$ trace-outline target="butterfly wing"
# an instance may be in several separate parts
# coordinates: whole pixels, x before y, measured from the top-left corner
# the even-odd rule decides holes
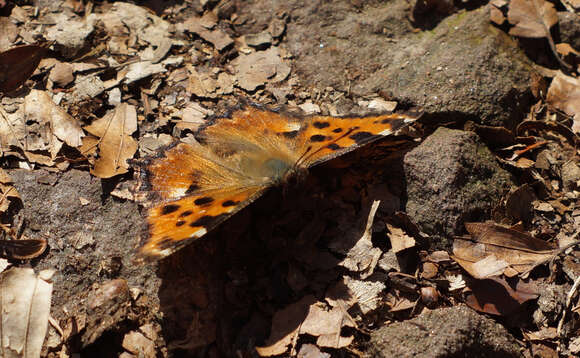
[[[265,187],[259,187],[239,188],[231,187],[218,190],[204,191],[203,193],[191,195],[184,198],[162,203],[150,208],[148,212],[148,235],[140,248],[140,256],[150,258],[161,258],[169,255],[196,239],[200,238],[218,225],[253,201],[263,193]]]
[[[226,158],[218,156],[206,147],[199,144],[180,143],[164,151],[161,156],[147,160],[140,164],[140,199],[148,203],[154,203],[148,210],[148,232],[141,241],[139,251],[140,257],[153,259],[167,256],[196,239],[200,238],[226,219],[259,197],[270,184],[266,179],[251,177],[240,171],[233,157]]]
[[[376,116],[360,117],[340,117],[314,116],[304,123],[300,131],[302,156],[299,164],[307,168],[344,154],[364,145],[389,135],[415,121],[420,117],[420,113],[408,112],[410,113],[393,113]]]

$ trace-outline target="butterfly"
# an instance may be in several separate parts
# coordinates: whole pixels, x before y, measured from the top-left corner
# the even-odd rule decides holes
[[[148,232],[140,239],[139,257],[143,259],[159,259],[167,256],[204,235],[262,195],[267,189],[305,175],[308,168],[337,157],[392,133],[419,119],[420,113],[391,113],[374,116],[358,117],[300,116],[269,110],[253,105],[246,105],[233,111],[227,116],[215,119],[196,133],[194,143],[176,143],[163,150],[156,156],[139,161],[137,173],[140,184],[139,194],[150,204],[147,210]]]

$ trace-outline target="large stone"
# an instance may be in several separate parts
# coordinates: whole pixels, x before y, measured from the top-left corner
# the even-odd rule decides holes
[[[489,220],[491,209],[497,204],[503,193],[508,190],[511,182],[510,174],[499,167],[493,155],[475,133],[449,129],[440,127],[420,145],[405,156],[404,167],[407,184],[408,199],[405,210],[421,227],[428,234],[445,236],[461,234],[464,230],[464,222]]]
[[[384,357],[413,358],[464,357],[476,358],[483,357],[520,357],[520,348],[514,339],[505,328],[491,319],[479,314],[464,306],[455,306],[425,312],[417,317],[407,321],[394,323],[380,328],[372,333],[368,348],[368,356],[377,358]]]

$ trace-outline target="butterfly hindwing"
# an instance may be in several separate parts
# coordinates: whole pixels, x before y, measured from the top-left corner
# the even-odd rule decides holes
[[[225,220],[249,204],[262,194],[264,187],[251,187],[242,189],[235,187],[209,191],[195,195],[190,195],[180,199],[161,203],[148,209],[148,235],[142,243],[140,249],[141,256],[151,258],[158,258],[167,256],[196,239],[201,237]]]

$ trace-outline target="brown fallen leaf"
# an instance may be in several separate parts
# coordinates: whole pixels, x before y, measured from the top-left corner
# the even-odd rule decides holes
[[[306,334],[317,337],[317,346],[322,347],[340,348],[348,346],[354,340],[353,336],[343,337],[341,333],[343,327],[357,327],[354,320],[346,311],[355,304],[357,300],[344,281],[329,288],[326,294],[325,302],[318,301],[310,295],[276,313],[272,320],[272,329],[266,346],[255,348],[260,356],[270,356],[283,354],[291,347],[290,356],[294,356],[296,343],[300,334]]]
[[[0,336],[1,341],[0,348],[0,356],[7,358],[35,358],[40,357],[41,350],[47,331],[51,304],[52,284],[51,279],[53,271],[49,270],[41,271],[37,277],[33,269],[14,267],[0,274],[0,313],[2,322]]]
[[[520,280],[510,284],[505,280],[496,277],[482,280],[477,280],[473,279],[467,280],[467,285],[471,290],[466,299],[466,304],[477,311],[495,315],[508,315],[516,310],[524,303],[539,297],[539,292],[536,286],[532,284],[525,283]]]
[[[44,55],[49,51],[47,48],[35,45],[25,45],[12,48],[6,51],[0,53],[0,92],[9,92],[16,89],[26,82],[31,75],[33,74]]]
[[[514,27],[510,29],[509,33],[515,36],[537,38],[550,37],[550,28],[558,22],[558,18],[556,10],[553,4],[544,0],[512,0],[509,5],[508,16],[508,20]]]
[[[576,134],[580,133],[580,79],[564,75],[563,73],[559,72],[553,80],[548,90],[547,97],[547,102],[551,105],[571,116],[574,118],[574,123],[571,130]]]
[[[14,182],[8,173],[7,173],[2,169],[0,169],[0,195],[1,193],[0,202],[0,214],[6,212],[12,203],[17,202],[21,204],[21,199],[18,192],[14,186]]]
[[[317,302],[314,296],[309,295],[304,297],[299,301],[286,307],[282,310],[275,313],[272,319],[272,326],[270,335],[264,347],[255,347],[258,354],[263,357],[268,356],[280,355],[286,352],[290,346],[294,347],[298,337],[298,333],[300,325],[309,312],[309,307]]]
[[[95,161],[90,173],[101,178],[109,178],[119,174],[123,174],[127,172],[129,166],[126,160],[133,157],[137,149],[137,143],[131,134],[135,132],[137,128],[137,119],[136,110],[134,106],[123,103],[118,106],[114,111],[95,121],[84,128],[88,132],[99,139],[96,141],[94,139],[86,139],[92,144],[97,146],[98,150],[98,157]],[[86,150],[87,146],[82,146]]]
[[[569,65],[562,61],[558,54],[552,37],[550,33],[550,28],[558,22],[558,15],[553,3],[543,0],[512,0],[509,5],[508,16],[508,20],[510,24],[515,25],[509,30],[509,34],[516,36],[530,38],[547,38],[553,53],[560,64],[564,67],[570,69]]]
[[[546,242],[519,231],[506,228],[491,222],[484,223],[465,223],[466,227],[471,236],[470,238],[455,238],[453,245],[453,259],[459,263],[472,277],[482,279],[503,274],[510,276],[527,272],[536,266],[545,262],[558,253],[558,249]]]

